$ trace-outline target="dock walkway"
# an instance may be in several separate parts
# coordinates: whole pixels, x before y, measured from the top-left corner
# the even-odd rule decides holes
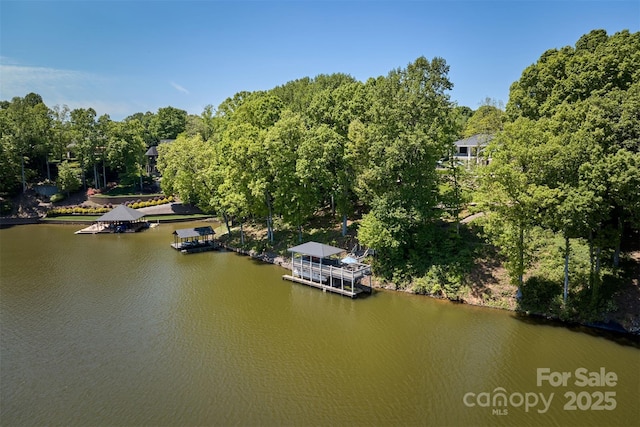
[[[364,291],[361,288],[348,286],[340,287],[329,285],[322,283],[316,282],[300,277],[288,275],[283,275],[282,278],[288,280],[299,283],[314,287],[322,290],[339,294],[355,298]]]
[[[95,223],[91,225],[75,232],[75,234],[90,234],[105,233],[109,233],[110,231],[111,230],[107,230],[108,226],[106,223]]]
[[[170,243],[171,247],[179,251],[184,254],[198,253],[200,252],[213,251],[218,250],[223,248],[215,241],[207,241],[196,244],[175,243]]]

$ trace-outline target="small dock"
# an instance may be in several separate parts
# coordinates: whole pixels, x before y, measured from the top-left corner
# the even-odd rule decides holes
[[[171,243],[171,247],[179,251],[184,254],[188,254],[195,253],[218,250],[222,247],[216,243],[218,242],[211,241],[207,241],[197,244]]]
[[[209,226],[201,227],[175,230],[173,234],[174,236],[174,241],[170,246],[184,254],[196,253],[216,250],[221,249],[221,245],[214,238],[215,231]]]
[[[371,293],[372,289],[370,280],[371,268],[368,264],[363,264],[351,257],[340,260],[331,257],[345,251],[342,249],[314,242],[310,242],[288,249],[292,252],[291,269],[291,274],[283,275],[283,279],[303,284],[334,293],[355,298],[366,290]],[[369,276],[369,286],[363,285],[362,280]]]
[[[159,224],[150,224],[146,222],[137,222],[139,223],[130,224],[126,226],[123,225],[115,226],[111,224],[103,223],[95,223],[89,226],[75,232],[75,234],[97,234],[120,233],[131,233],[138,232],[144,230],[148,228],[154,228]]]
[[[96,223],[75,232],[75,234],[92,234],[105,233],[109,233],[108,227],[107,224],[103,223]]]
[[[150,228],[150,224],[143,220],[144,214],[136,210],[123,205],[119,205],[114,208],[97,219],[95,223],[74,233],[77,234],[87,234],[110,233],[127,233],[138,232]]]

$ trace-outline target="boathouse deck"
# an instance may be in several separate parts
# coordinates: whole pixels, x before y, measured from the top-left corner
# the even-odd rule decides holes
[[[114,208],[97,219],[95,223],[76,232],[75,234],[88,234],[111,233],[128,233],[137,232],[149,228],[150,224],[142,218],[146,215],[141,212],[123,205],[119,205]]]
[[[350,258],[344,258],[349,262],[343,262],[330,256],[346,251],[342,249],[314,242],[310,242],[288,250],[292,252],[291,269],[291,275],[283,275],[284,279],[312,286],[327,291],[355,298],[366,289],[371,293],[371,267]],[[361,280],[369,275],[369,287],[363,284]]]
[[[178,229],[173,232],[174,237],[174,241],[170,246],[182,253],[195,253],[220,249],[220,246],[214,238],[215,231],[209,226],[205,226],[203,227],[199,227],[184,229]]]

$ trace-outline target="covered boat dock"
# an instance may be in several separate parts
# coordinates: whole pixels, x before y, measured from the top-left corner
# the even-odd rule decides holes
[[[145,214],[137,210],[130,208],[125,205],[119,205],[97,219],[95,223],[90,226],[76,232],[76,234],[118,233],[126,233],[137,232],[149,228],[149,223],[143,219]]]
[[[285,279],[315,287],[323,290],[355,298],[364,291],[371,293],[371,267],[358,261],[358,259],[351,257],[341,259],[334,257],[347,251],[343,249],[315,242],[309,242],[287,249],[292,253],[291,266],[291,275],[284,275],[282,279]],[[364,277],[370,277],[368,286],[362,283]]]
[[[181,251],[183,253],[191,253],[215,250],[220,248],[214,237],[215,233],[211,226],[204,226],[192,228],[180,229],[173,231],[174,241],[171,245],[174,249]]]

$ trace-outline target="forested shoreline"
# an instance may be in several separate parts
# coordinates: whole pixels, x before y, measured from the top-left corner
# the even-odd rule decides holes
[[[61,193],[107,188],[110,182],[142,189],[155,181],[147,169],[146,149],[157,145],[161,190],[222,219],[238,245],[245,245],[244,228],[264,227],[267,233],[259,244],[261,251],[282,248],[277,232],[287,231],[285,244],[300,241],[317,222],[355,239],[348,242],[376,250],[372,262],[378,279],[400,289],[458,300],[479,288],[477,270],[489,260],[504,266],[517,299],[517,309],[580,322],[603,321],[615,312],[629,330],[640,331],[638,268],[640,245],[640,33],[621,32],[611,35],[596,29],[580,38],[575,45],[546,51],[512,84],[506,109],[490,98],[475,111],[450,101],[449,68],[444,58],[418,58],[406,66],[363,82],[339,73],[295,80],[269,90],[237,93],[216,107],[207,106],[198,117],[172,107],[132,115],[119,122],[89,109],[48,108],[37,93],[0,102],[0,192],[6,200],[38,182],[55,182]],[[479,134],[491,140],[477,162],[463,162],[456,155],[456,141]],[[460,221],[471,213],[482,213],[473,222]],[[627,306],[619,306],[623,297],[636,298]],[[485,297],[499,301],[500,294]]]

